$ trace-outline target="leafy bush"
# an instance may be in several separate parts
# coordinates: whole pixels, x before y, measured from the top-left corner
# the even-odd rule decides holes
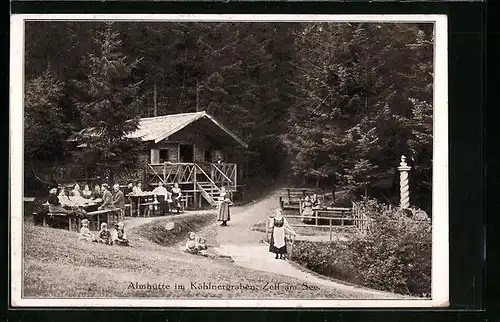
[[[342,192],[337,192],[335,195],[335,199],[334,206],[339,207],[351,207],[353,202],[355,198],[354,194],[353,194],[349,191],[340,191]]]
[[[320,274],[341,280],[354,283],[358,283],[355,277],[355,263],[353,262],[353,258],[347,244],[339,241],[328,242],[295,241],[293,249],[293,260],[303,266]]]
[[[365,199],[359,205],[359,209],[374,221],[366,235],[360,235],[347,242],[320,243],[306,242],[298,242],[294,248],[294,260],[312,270],[322,274],[347,281],[356,283],[382,290],[417,296],[430,296],[431,278],[431,254],[432,250],[431,237],[431,225],[429,221],[416,221],[404,215],[401,211],[389,210],[383,205],[373,200]]]

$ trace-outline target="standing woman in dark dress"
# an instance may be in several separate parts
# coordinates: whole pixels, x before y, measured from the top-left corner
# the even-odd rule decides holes
[[[282,216],[283,212],[281,209],[277,209],[275,216],[271,222],[272,226],[272,235],[271,235],[269,251],[276,254],[276,259],[281,258],[279,259],[284,259],[284,255],[288,252],[287,251],[285,236],[285,228],[289,229],[289,230],[293,231],[285,218]]]
[[[219,206],[218,221],[222,221],[221,227],[222,226],[227,226],[227,221],[230,221],[230,207],[232,203],[225,188],[226,187],[222,187],[220,192],[219,201]]]

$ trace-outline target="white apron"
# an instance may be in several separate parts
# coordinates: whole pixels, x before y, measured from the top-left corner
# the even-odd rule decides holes
[[[285,246],[285,231],[284,227],[274,227],[273,234],[273,239],[274,245],[276,248],[280,248],[284,246]]]

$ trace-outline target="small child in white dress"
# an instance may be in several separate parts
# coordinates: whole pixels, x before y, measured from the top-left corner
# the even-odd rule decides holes
[[[81,240],[88,241],[92,242],[97,240],[96,239],[94,235],[93,235],[88,227],[89,226],[89,222],[87,219],[83,219],[81,223],[82,226],[78,235],[78,239]]]
[[[198,252],[198,243],[196,238],[196,234],[194,232],[190,232],[188,235],[188,239],[186,243],[185,250],[187,252],[193,254],[197,254]]]

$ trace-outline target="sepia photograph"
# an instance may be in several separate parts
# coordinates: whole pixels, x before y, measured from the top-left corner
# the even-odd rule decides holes
[[[11,31],[10,182],[11,199],[10,228],[11,305],[16,306],[255,307],[429,307],[448,306],[448,180],[447,39],[446,16],[412,15],[57,15],[12,15]]]

